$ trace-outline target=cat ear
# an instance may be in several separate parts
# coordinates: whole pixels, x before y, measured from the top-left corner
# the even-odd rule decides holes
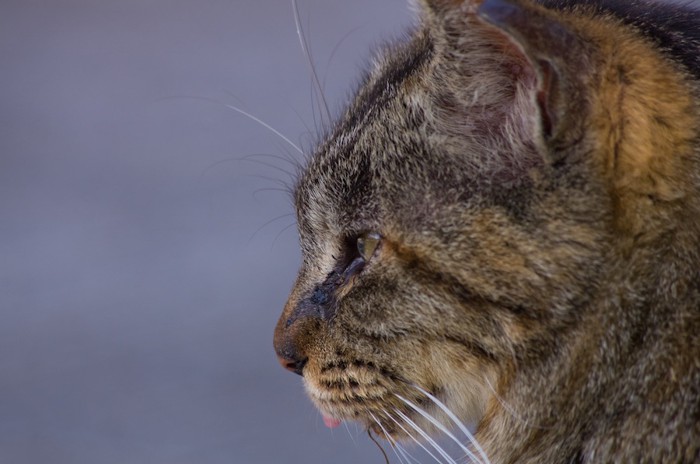
[[[514,78],[526,80],[534,78],[534,92],[541,116],[542,130],[546,139],[568,131],[565,115],[571,111],[575,114],[579,113],[583,103],[579,89],[583,88],[580,81],[587,73],[585,46],[577,35],[551,12],[526,0],[483,0],[476,11],[477,18],[497,29],[502,40],[501,46],[512,56],[520,56],[525,66],[519,68],[521,75]]]
[[[457,8],[466,3],[477,3],[475,2],[468,2],[465,0],[418,0],[422,8],[435,14],[448,10]]]
[[[421,13],[423,18],[429,23],[435,25],[443,25],[451,19],[458,22],[469,14],[473,15],[477,7],[484,0],[412,0],[414,4]]]
[[[488,42],[502,53],[504,60],[510,62],[508,70],[514,81],[524,86],[536,102],[540,115],[540,131],[546,139],[571,132],[570,124],[581,121],[580,114],[584,104],[585,76],[589,75],[590,67],[587,62],[586,46],[575,32],[553,12],[529,0],[418,0],[425,19],[433,28],[436,41],[458,42],[465,29],[475,27],[474,20],[489,31]],[[566,118],[567,113],[579,117]]]

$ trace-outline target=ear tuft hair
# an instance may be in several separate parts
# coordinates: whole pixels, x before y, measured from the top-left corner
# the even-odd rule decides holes
[[[465,14],[469,11],[475,11],[478,6],[484,0],[418,0],[420,8],[428,17],[439,20],[456,14],[458,15]]]

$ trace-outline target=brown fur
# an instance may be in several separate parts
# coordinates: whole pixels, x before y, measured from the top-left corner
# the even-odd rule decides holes
[[[301,373],[313,402],[330,417],[357,420],[379,431],[373,417],[394,437],[405,438],[396,410],[408,415],[427,430],[434,430],[395,395],[407,397],[446,423],[445,415],[411,385],[430,391],[466,422],[477,424],[477,437],[492,463],[607,462],[697,462],[700,458],[700,117],[698,79],[652,40],[620,19],[585,7],[550,9],[522,0],[482,2],[423,0],[421,25],[408,43],[388,49],[333,132],[311,158],[297,185],[295,197],[304,263],[275,332],[275,347],[282,364]],[[354,243],[365,232],[380,232],[382,240],[371,260],[359,258]]]

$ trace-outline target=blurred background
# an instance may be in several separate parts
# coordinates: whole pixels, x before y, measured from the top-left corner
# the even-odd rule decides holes
[[[304,159],[292,146],[266,128],[226,106],[233,105],[265,121],[309,153],[321,118],[313,103],[310,72],[297,38],[291,0],[1,0],[0,5],[0,463],[130,463],[384,463],[380,451],[353,425],[329,431],[303,393],[301,380],[278,367],[272,348],[272,331],[295,276],[299,255],[290,198],[278,181],[289,182],[287,158]],[[299,0],[300,18],[332,112],[338,114],[371,54],[370,49],[384,39],[400,36],[413,19],[405,0]]]

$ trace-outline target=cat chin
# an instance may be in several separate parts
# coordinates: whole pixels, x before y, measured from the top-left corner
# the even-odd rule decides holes
[[[318,384],[318,380],[308,376],[304,376],[304,384],[308,395],[322,416],[324,424],[330,428],[334,428],[347,421],[352,421],[360,424],[364,428],[373,431],[376,435],[388,438],[388,434],[395,440],[394,430],[399,428],[392,422],[389,411],[399,407],[397,398],[391,399],[395,396],[387,389],[381,394],[375,394],[370,397],[359,394],[359,387],[352,391],[328,388]],[[392,413],[391,417],[397,418],[398,414]]]
[[[304,382],[308,395],[321,414],[324,424],[329,428],[335,428],[347,421],[359,423],[364,428],[389,441],[409,442],[422,441],[432,436],[438,436],[446,431],[459,429],[474,431],[484,415],[486,406],[493,396],[488,386],[494,382],[483,372],[476,382],[476,376],[460,375],[455,377],[456,384],[435,389],[432,393],[416,385],[397,385],[395,389],[388,388],[379,396],[365,397],[358,395],[356,391],[342,391],[330,389],[316,383],[314,379],[304,378]]]

